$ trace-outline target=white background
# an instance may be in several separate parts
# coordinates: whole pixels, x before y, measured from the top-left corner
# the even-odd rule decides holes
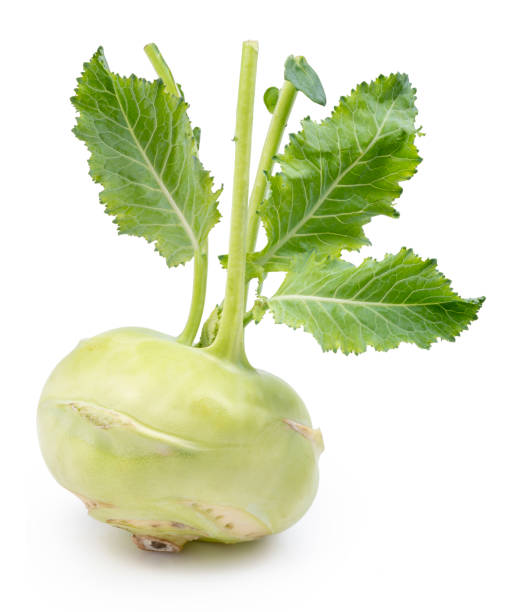
[[[515,104],[509,2],[298,1],[176,1],[11,2],[2,14],[2,149],[1,257],[3,298],[2,370],[3,559],[18,575],[13,598],[4,609],[49,611],[134,610],[182,611],[343,610],[350,612],[513,612],[515,608],[515,425],[513,391],[514,300],[513,281],[513,119]],[[488,296],[478,321],[454,343],[438,343],[428,352],[407,345],[388,353],[369,352],[358,357],[322,353],[311,336],[266,321],[248,329],[247,344],[250,362],[283,377],[301,394],[325,437],[319,494],[307,515],[289,531],[259,542],[231,547],[194,542],[178,556],[141,552],[132,545],[129,535],[88,518],[81,503],[55,483],[40,457],[35,429],[37,398],[52,367],[83,338],[120,325],[144,326],[175,334],[182,328],[188,306],[191,266],[172,271],[142,238],[120,237],[98,203],[98,187],[88,178],[85,147],[70,134],[75,114],[68,100],[82,64],[101,43],[113,71],[155,78],[142,49],[146,42],[157,42],[190,101],[192,122],[202,127],[201,159],[226,188],[220,205],[227,221],[232,175],[234,114],[241,41],[249,37],[260,40],[258,96],[271,84],[280,85],[284,60],[288,54],[304,54],[319,73],[327,93],[329,109],[321,109],[300,96],[289,127],[293,132],[304,115],[320,118],[358,82],[394,71],[406,71],[418,89],[420,120],[426,134],[418,143],[424,161],[399,201],[400,220],[375,219],[366,230],[374,245],[361,253],[380,257],[407,244],[422,256],[438,257],[440,268],[464,297]],[[224,278],[214,255],[226,251],[227,222],[212,232],[208,309],[222,296]],[[259,99],[255,115],[255,163],[269,117]]]

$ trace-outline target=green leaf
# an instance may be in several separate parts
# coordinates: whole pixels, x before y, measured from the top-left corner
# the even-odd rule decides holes
[[[320,80],[317,74],[303,56],[295,57],[292,55],[286,59],[285,65],[284,78],[292,83],[298,91],[303,93],[314,102],[323,106],[326,104],[326,96]]]
[[[282,170],[270,179],[270,196],[259,209],[268,237],[268,243],[262,251],[252,256],[253,261],[268,270],[287,270],[293,257],[315,249],[322,255],[339,255],[343,249],[353,250],[369,243],[362,228],[376,215],[399,216],[392,203],[402,192],[399,182],[410,178],[415,172],[420,160],[414,141],[417,131],[414,124],[417,111],[415,105],[415,91],[411,86],[406,75],[394,74],[388,77],[381,76],[370,84],[362,83],[347,97],[342,98],[330,117],[319,123],[306,119],[300,133],[292,135],[283,155],[278,157]]]
[[[91,154],[89,164],[91,177],[104,187],[99,199],[106,205],[106,212],[114,217],[120,233],[144,237],[149,242],[155,242],[155,248],[165,258],[169,267],[185,263],[199,250],[208,233],[219,217],[216,201],[220,192],[214,192],[212,179],[202,166],[196,155],[195,138],[186,112],[188,107],[183,99],[169,94],[160,79],[152,83],[133,76],[126,78],[110,72],[101,47],[85,66],[72,101],[79,114],[74,132],[78,138],[85,142]]]
[[[273,86],[268,88],[265,92],[263,97],[264,103],[268,111],[272,114],[276,106],[279,96],[279,89]]]
[[[484,299],[461,299],[450,287],[450,281],[436,270],[436,260],[423,260],[404,247],[397,255],[388,255],[380,262],[370,258],[357,267],[338,259],[321,259],[315,254],[304,255],[298,259],[278,291],[268,302],[276,321],[296,328],[300,326],[314,335],[324,350],[361,353],[370,345],[381,351],[397,347],[400,342],[412,342],[425,349],[438,338],[451,341],[474,320]]]

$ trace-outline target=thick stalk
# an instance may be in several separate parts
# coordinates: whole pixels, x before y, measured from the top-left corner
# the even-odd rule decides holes
[[[189,315],[184,329],[177,339],[177,341],[192,346],[202,318],[205,301],[207,281],[208,259],[207,253],[208,247],[206,238],[205,244],[200,247],[194,254],[194,267],[193,288]],[[160,52],[156,44],[152,43],[145,46],[144,49],[156,72],[163,82],[168,93],[176,97],[181,97],[181,94],[170,69]]]
[[[259,218],[257,214],[257,208],[264,199],[267,185],[267,177],[270,173],[274,162],[274,158],[277,153],[298,91],[289,81],[285,81],[280,91],[265,140],[249,202],[249,215],[247,237],[247,252],[252,253],[255,249],[259,225]]]
[[[246,237],[248,210],[249,176],[254,100],[258,50],[257,41],[247,41],[243,43],[236,119],[235,144],[235,158],[230,238],[225,299],[218,333],[213,344],[205,350],[218,356],[242,365],[248,365],[244,347],[245,281],[246,255]]]
[[[267,186],[267,177],[271,172],[288,120],[297,95],[297,90],[289,81],[285,81],[280,91],[277,103],[273,113],[269,127],[263,146],[249,203],[247,234],[247,253],[252,253],[255,249],[259,225],[258,207],[264,199]],[[244,321],[244,326],[248,325],[253,319],[250,311],[245,314]],[[246,305],[249,284],[247,281],[245,291],[245,303]]]

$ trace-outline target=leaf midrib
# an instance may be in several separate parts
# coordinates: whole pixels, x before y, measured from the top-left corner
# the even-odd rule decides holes
[[[195,252],[199,252],[199,244],[191,227],[176,202],[156,171],[142,146],[141,145],[129,121],[129,119],[124,109],[119,96],[116,84],[112,77],[111,73],[108,73],[112,83],[115,96],[121,112],[124,118],[127,128],[133,139],[147,167],[164,196],[182,224],[187,235],[191,242]]]
[[[336,178],[324,192],[319,197],[315,204],[310,210],[308,215],[299,222],[268,250],[265,256],[256,259],[262,265],[272,258],[273,254],[287,242],[290,238],[296,234],[297,230],[310,220],[332,192],[349,172],[358,164],[378,140],[388,118],[398,99],[397,97],[392,103],[388,109],[383,120],[379,126],[374,137],[367,146],[365,150],[361,151],[357,158],[341,173]]]
[[[414,307],[438,305],[443,305],[457,302],[462,300],[452,299],[448,299],[444,301],[436,302],[404,303],[398,303],[378,302],[338,298],[333,298],[320,296],[297,294],[283,294],[281,295],[276,295],[268,299],[269,302],[276,301],[311,301],[318,302],[335,303],[347,305],[352,305],[368,307],[372,306],[377,307]]]

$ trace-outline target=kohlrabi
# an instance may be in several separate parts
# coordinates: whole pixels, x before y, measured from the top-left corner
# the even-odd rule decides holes
[[[340,259],[342,250],[356,250],[369,243],[362,229],[375,215],[398,216],[392,202],[401,194],[400,181],[410,179],[418,165],[415,91],[404,74],[394,74],[361,84],[338,103],[329,117],[319,123],[306,119],[280,156],[276,155],[298,90],[320,105],[326,102],[320,79],[302,56],[287,58],[283,87],[266,90],[265,103],[272,116],[249,199],[249,168],[258,44],[246,41],[243,45],[236,119],[233,200],[228,255],[220,258],[227,271],[225,298],[207,318],[199,335],[206,290],[209,232],[218,219],[217,200],[220,194],[198,157],[200,130],[191,127],[183,94],[154,44],[145,49],[160,78],[152,83],[136,77],[123,78],[110,71],[101,48],[86,65],[72,101],[79,114],[74,132],[90,149],[90,175],[104,187],[99,197],[121,232],[146,238],[172,267],[194,259],[193,297],[185,329],[176,337],[141,328],[120,328],[83,341],[56,367],[43,390],[38,413],[39,438],[44,457],[56,480],[83,500],[93,517],[131,532],[138,546],[146,550],[177,551],[190,540],[236,543],[284,530],[305,514],[317,491],[317,461],[324,444],[301,399],[284,381],[249,364],[244,349],[244,327],[251,321],[258,323],[269,309],[277,322],[312,333],[324,350],[361,353],[369,346],[385,351],[407,341],[426,348],[438,338],[452,340],[476,318],[482,299],[461,299],[437,270],[435,260],[423,260],[406,248],[379,261],[367,259],[357,267]],[[284,282],[272,297],[264,297],[262,286],[269,272],[287,272]],[[253,305],[246,308],[250,280],[258,279],[258,294]],[[267,244],[256,253],[256,241],[260,220],[266,229]],[[271,171],[277,158],[281,171]]]

